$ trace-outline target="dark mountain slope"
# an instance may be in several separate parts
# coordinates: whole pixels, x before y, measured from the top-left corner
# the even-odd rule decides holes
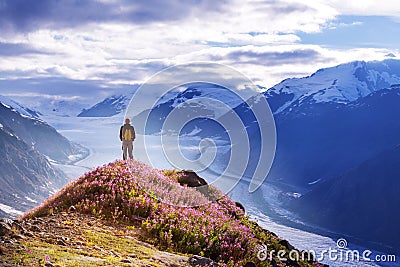
[[[23,116],[11,107],[0,103],[0,123],[11,130],[30,147],[34,148],[43,154],[54,160],[62,162],[70,162],[72,158],[81,157],[87,153],[85,149],[77,145],[72,143],[66,138],[60,134],[52,127],[43,121],[35,117]]]
[[[271,178],[302,186],[306,186],[313,181],[339,175],[382,152],[400,143],[400,121],[397,116],[400,112],[400,86],[395,85],[390,88],[380,90],[349,104],[322,103],[306,104],[293,104],[291,112],[282,112],[276,116],[276,121],[278,140],[276,158],[270,176]]]
[[[63,174],[54,168],[44,156],[17,137],[9,128],[2,126],[0,129],[0,153],[2,156],[0,162],[0,203],[7,205],[19,211],[24,211],[36,204],[30,200],[38,202],[42,200],[50,194],[50,192],[60,188],[66,181]]]
[[[393,149],[381,153],[375,157],[362,163],[356,168],[343,175],[321,183],[313,190],[309,193],[301,197],[296,204],[298,212],[308,221],[324,227],[373,242],[382,243],[392,247],[398,254],[400,251],[400,241],[398,237],[400,236],[400,215],[398,211],[400,200],[400,144]]]

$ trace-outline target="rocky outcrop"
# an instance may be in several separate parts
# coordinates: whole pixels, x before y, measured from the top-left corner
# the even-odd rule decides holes
[[[190,266],[204,266],[215,267],[219,266],[219,265],[210,259],[205,257],[197,256],[199,255],[195,255],[189,258],[189,262]]]
[[[186,185],[189,187],[196,187],[205,186],[209,184],[202,178],[197,175],[197,173],[191,170],[183,170],[178,172],[179,176],[178,182],[182,185]]]

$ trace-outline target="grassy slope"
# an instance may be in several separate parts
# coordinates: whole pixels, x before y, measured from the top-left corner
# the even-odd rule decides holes
[[[241,266],[250,261],[254,262],[258,266],[312,266],[317,264],[311,262],[280,261],[275,254],[272,261],[259,261],[256,256],[261,244],[266,244],[270,250],[284,250],[289,253],[289,246],[274,234],[260,227],[249,219],[228,197],[223,195],[217,189],[209,187],[206,195],[195,189],[182,186],[178,183],[179,175],[173,171],[161,171],[153,169],[137,161],[129,162],[117,161],[96,169],[73,181],[38,207],[25,214],[20,222],[31,230],[37,230],[20,241],[19,250],[11,253],[10,247],[3,247],[8,262],[21,262],[28,266],[33,262],[44,264],[46,255],[50,256],[52,262],[61,266],[122,266],[175,266],[182,266],[188,258],[177,254],[189,256],[195,254],[211,258],[223,266]],[[33,226],[41,224],[40,220],[46,221],[39,230]],[[217,197],[219,201],[209,202],[208,199]],[[66,233],[64,228],[70,228]]]
[[[123,223],[110,223],[92,216],[78,213],[67,213],[63,212],[38,218],[26,219],[20,224],[29,231],[29,236],[25,235],[23,239],[18,238],[18,230],[13,230],[17,235],[4,238],[7,242],[0,247],[4,254],[0,258],[0,266],[15,266],[44,266],[47,262],[48,266],[139,266],[181,266],[186,264],[188,257],[161,251],[147,243],[140,241],[140,229]],[[7,243],[14,239],[19,240],[12,244]]]

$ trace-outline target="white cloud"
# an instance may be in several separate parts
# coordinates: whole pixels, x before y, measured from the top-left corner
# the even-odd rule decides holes
[[[381,1],[380,6],[374,1],[356,2],[336,0],[324,0],[308,2],[297,0],[266,1],[256,0],[232,0],[211,11],[208,0],[201,6],[190,10],[187,15],[161,19],[145,20],[137,23],[127,20],[122,21],[114,20],[78,24],[76,20],[72,26],[65,25],[68,21],[58,27],[54,27],[57,21],[52,22],[53,27],[39,27],[26,32],[0,37],[0,42],[22,43],[35,50],[47,52],[9,57],[0,57],[0,72],[6,73],[19,72],[25,77],[29,75],[48,77],[58,76],[80,80],[98,80],[108,84],[128,84],[142,82],[151,75],[167,66],[191,61],[208,60],[220,62],[234,66],[262,85],[271,86],[290,75],[308,75],[320,68],[353,60],[368,60],[381,59],[385,54],[398,52],[385,49],[356,48],[346,50],[301,44],[296,32],[312,33],[322,31],[338,14],[391,14],[400,11],[393,1]],[[155,14],[157,7],[151,6],[151,14]],[[114,1],[102,1],[113,6]],[[178,6],[175,1],[174,8]]]
[[[33,98],[37,97],[44,98],[49,100],[66,101],[70,101],[77,100],[81,99],[81,96],[63,96],[57,95],[43,94],[30,92],[18,93],[14,93],[16,92],[12,93],[8,93],[4,94],[5,96],[10,97],[20,97]]]
[[[353,1],[343,0],[318,0],[322,4],[327,5],[338,11],[340,14],[347,15],[354,15],[383,16],[387,16],[400,17],[400,6],[398,0],[385,0],[383,1],[373,0]]]

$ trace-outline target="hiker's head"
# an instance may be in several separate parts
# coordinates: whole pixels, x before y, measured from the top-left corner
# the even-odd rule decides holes
[[[128,118],[126,118],[125,121],[126,124],[129,124],[130,123],[130,119]]]

